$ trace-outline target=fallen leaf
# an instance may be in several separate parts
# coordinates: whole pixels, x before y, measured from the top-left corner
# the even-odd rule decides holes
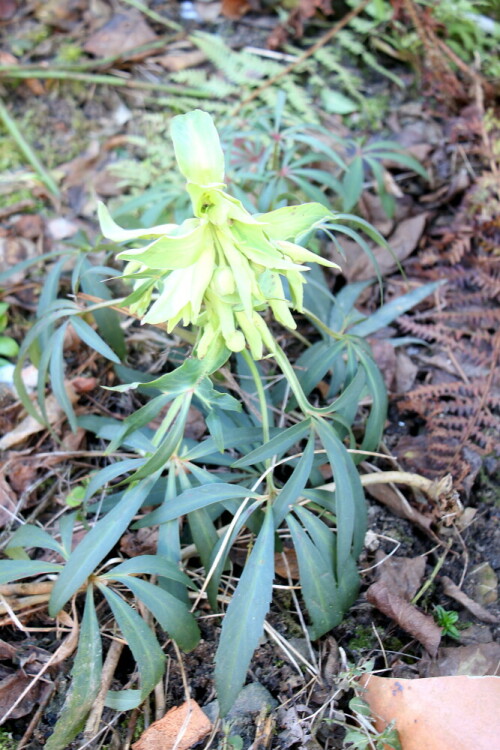
[[[11,486],[2,474],[0,474],[0,528],[10,524],[15,516],[15,512],[17,504],[17,498]]]
[[[485,562],[472,569],[467,577],[467,581],[471,581],[474,588],[474,596],[480,604],[491,604],[496,602],[498,598],[498,579],[495,572],[489,563]]]
[[[127,57],[127,51],[156,40],[158,37],[144,19],[142,15],[134,10],[129,11],[117,13],[97,31],[88,38],[84,46],[85,51],[97,57],[105,57],[113,55],[119,55],[124,59],[141,60],[151,52],[145,52]]]
[[[469,611],[476,617],[483,622],[494,623],[498,623],[498,618],[491,613],[482,606],[473,600],[458,587],[453,582],[449,577],[443,576],[441,579],[444,594],[452,598],[459,603]]]
[[[396,354],[395,391],[400,394],[410,391],[414,384],[419,368],[407,354],[403,350],[398,350]]]
[[[431,677],[461,675],[475,676],[498,675],[498,669],[500,661],[500,643],[490,642],[451,647],[444,647],[439,649],[437,659],[432,659],[425,657],[418,663],[420,677]]]
[[[17,4],[16,0],[0,0],[0,21],[7,21],[11,19],[15,14],[17,10]]]
[[[391,592],[386,585],[380,582],[376,582],[370,586],[366,593],[367,600],[388,617],[393,620],[404,630],[418,640],[431,655],[436,655],[441,638],[441,628],[434,622],[433,618],[423,613],[413,605],[401,597]]]
[[[500,677],[476,677],[462,676],[427,678],[414,680],[385,678],[367,674],[360,680],[364,688],[363,696],[369,704],[378,731],[383,731],[390,722],[394,721],[401,742],[402,750],[492,750],[497,747],[500,734]]]
[[[14,709],[10,711],[11,708],[21,695],[32,682],[33,677],[25,673],[24,670],[20,669],[7,676],[0,681],[0,723],[3,716],[9,712],[9,718],[14,719],[22,717],[30,713],[35,705],[39,702],[44,693],[50,686],[46,681],[44,682],[39,681],[34,683]]]
[[[132,745],[133,750],[170,750],[175,747],[175,750],[186,750],[204,738],[212,729],[212,723],[194,700],[190,700],[177,707],[170,709],[163,718],[155,722],[143,733],[138,741]]]
[[[129,557],[134,557],[141,555],[156,554],[158,539],[158,528],[144,528],[136,531],[127,532],[120,540],[120,551]]]
[[[291,548],[287,548],[281,553],[275,553],[275,572],[280,576],[286,579],[290,576],[292,580],[298,580],[300,577],[296,552]],[[283,559],[284,555],[286,558],[286,563]]]
[[[434,540],[437,538],[431,530],[432,518],[425,515],[412,507],[401,491],[387,484],[367,485],[366,491],[378,501],[390,509],[396,516],[407,519],[429,536]]]
[[[222,0],[222,4],[221,11],[224,16],[231,19],[236,20],[240,18],[252,9],[252,5],[246,0]]]
[[[15,237],[0,237],[0,272],[5,272],[21,261],[33,258],[37,255],[37,246],[33,241],[25,238]],[[8,279],[9,284],[18,284],[23,280],[26,274],[26,270],[21,270],[10,275]]]
[[[14,223],[13,228],[17,235],[28,239],[35,240],[42,236],[44,232],[44,219],[38,214],[24,214]]]
[[[36,420],[30,415],[29,415],[19,423],[14,430],[3,436],[0,440],[0,450],[6,450],[23,441],[27,438],[46,429],[46,427]],[[52,425],[65,415],[62,408],[52,393],[46,400],[45,404],[46,408],[47,420]],[[70,382],[65,380],[65,387],[71,403],[75,403],[78,397]]]
[[[396,270],[399,263],[406,259],[415,250],[422,234],[429,213],[425,212],[401,221],[388,239],[389,249],[372,245],[372,250],[382,276],[386,276]],[[343,274],[349,282],[372,279],[375,275],[375,268],[358,244],[349,240],[338,240],[345,253],[345,260],[336,249],[331,248],[332,260],[341,266]]]
[[[425,571],[426,562],[425,557],[408,558],[395,556],[385,557],[383,551],[378,551],[375,557],[376,562],[380,563],[378,568],[379,576],[379,581],[385,585],[395,594],[407,600],[411,600],[417,592],[421,584]]]

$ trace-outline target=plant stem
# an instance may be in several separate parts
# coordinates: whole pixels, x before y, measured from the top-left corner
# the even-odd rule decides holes
[[[261,412],[263,439],[263,443],[268,443],[270,439],[268,408],[266,397],[259,372],[255,362],[248,351],[245,348],[241,353],[252,375],[255,384]],[[275,489],[272,471],[266,477],[266,481],[269,494],[273,493]],[[271,467],[271,460],[267,459],[265,463],[266,468]]]
[[[60,192],[58,187],[53,178],[45,168],[30,145],[25,139],[16,123],[5,106],[2,99],[0,97],[0,118],[19,148],[47,188],[56,198],[60,197]]]
[[[158,83],[118,77],[113,75],[76,72],[72,70],[50,69],[39,68],[31,70],[21,70],[14,66],[0,66],[0,79],[51,79],[80,81],[89,83],[109,85],[174,94],[203,98],[207,98],[207,92],[200,89],[189,88]]]

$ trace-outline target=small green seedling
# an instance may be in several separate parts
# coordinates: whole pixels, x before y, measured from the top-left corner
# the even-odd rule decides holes
[[[447,610],[443,607],[437,604],[434,609],[434,618],[443,631],[443,636],[447,636],[457,640],[460,640],[460,633],[455,624],[459,618],[459,614],[453,610]]]

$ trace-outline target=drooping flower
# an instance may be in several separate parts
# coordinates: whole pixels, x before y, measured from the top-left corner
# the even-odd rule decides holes
[[[98,207],[102,235],[119,243],[139,239],[151,240],[140,247],[120,251],[118,258],[128,261],[125,274],[133,277],[136,290],[148,277],[151,281],[134,307],[145,323],[166,323],[169,332],[179,323],[198,326],[200,332],[195,351],[196,356],[203,359],[211,347],[223,344],[231,351],[237,352],[248,346],[254,358],[261,358],[265,348],[272,349],[272,337],[260,313],[270,308],[277,322],[290,328],[297,327],[289,309],[302,310],[305,262],[314,262],[337,268],[335,264],[304,248],[300,243],[302,237],[334,215],[318,202],[286,207],[264,214],[251,215],[239,201],[224,191],[224,158],[216,128],[209,114],[199,110],[172,118],[171,131],[178,167],[187,180],[187,190],[191,198],[194,216],[180,224],[165,224],[146,229],[125,230],[116,224],[103,204]],[[287,281],[292,299],[287,299],[282,279]]]

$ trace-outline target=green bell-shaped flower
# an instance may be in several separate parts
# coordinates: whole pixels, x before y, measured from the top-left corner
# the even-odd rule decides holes
[[[142,315],[145,323],[166,323],[169,332],[181,321],[185,325],[193,324],[201,330],[194,354],[202,359],[212,347],[224,345],[231,351],[237,352],[248,346],[254,358],[261,358],[265,349],[273,350],[273,337],[260,313],[270,308],[277,322],[290,328],[296,325],[289,309],[302,310],[305,262],[315,262],[338,269],[335,264],[309,251],[299,243],[302,238],[324,222],[336,217],[321,204],[313,203],[283,208],[264,214],[251,215],[238,200],[224,192],[224,158],[216,128],[210,115],[199,110],[172,118],[171,133],[179,169],[188,180],[187,189],[191,197],[195,218],[185,220],[181,225],[165,224],[146,229],[125,230],[116,224],[103,204],[99,204],[98,212],[102,235],[119,243],[139,239],[150,240],[141,246],[119,252],[118,258],[128,261],[127,272],[138,271],[134,285],[137,290],[148,276],[155,281],[144,291],[144,297],[134,303],[136,312]],[[287,280],[293,300],[286,300],[281,277]]]

